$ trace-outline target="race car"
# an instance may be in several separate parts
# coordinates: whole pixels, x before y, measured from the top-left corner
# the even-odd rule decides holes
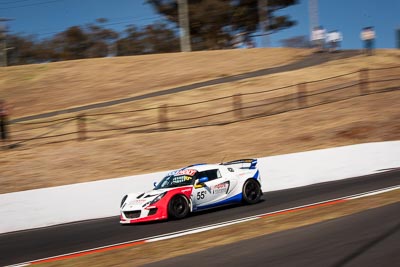
[[[257,163],[257,159],[241,159],[219,164],[198,164],[185,167],[168,173],[151,191],[147,192],[132,193],[125,195],[122,199],[120,207],[120,223],[125,224],[170,219],[181,219],[187,216],[189,213],[236,203],[256,204],[262,198],[261,179],[259,171],[256,167]]]

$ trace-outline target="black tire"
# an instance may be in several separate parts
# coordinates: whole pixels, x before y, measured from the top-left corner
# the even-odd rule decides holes
[[[254,204],[259,202],[261,198],[262,193],[260,187],[259,183],[256,180],[252,179],[248,179],[245,183],[243,187],[243,191],[242,194],[243,198],[243,202],[247,204]]]
[[[176,195],[169,201],[168,208],[168,212],[169,218],[174,219],[181,219],[187,216],[190,210],[188,201],[186,197],[182,195]]]

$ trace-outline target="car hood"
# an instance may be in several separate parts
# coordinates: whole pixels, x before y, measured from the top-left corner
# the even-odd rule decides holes
[[[145,192],[131,193],[127,195],[127,198],[121,208],[123,210],[137,210],[142,208],[149,204],[149,203],[162,193],[174,190],[180,190],[180,187],[172,187],[174,188],[159,189],[155,190],[155,189]],[[187,188],[187,186],[186,186],[181,189]]]
[[[161,189],[163,190],[153,190],[146,192],[130,193],[125,201],[125,205],[123,205],[123,209],[132,209],[136,208],[141,207],[155,199],[157,196],[169,190]]]

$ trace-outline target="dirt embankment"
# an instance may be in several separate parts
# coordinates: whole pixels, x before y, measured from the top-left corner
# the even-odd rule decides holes
[[[212,126],[186,130],[148,133],[116,133],[106,138],[92,138],[79,142],[75,140],[61,143],[44,145],[24,145],[15,149],[0,151],[0,193],[52,186],[167,170],[198,162],[213,162],[248,157],[258,157],[374,141],[400,140],[400,94],[398,90],[384,93],[361,96],[342,101],[221,126]],[[149,92],[217,77],[285,64],[307,55],[310,51],[275,49],[257,49],[234,51],[218,51],[184,54],[176,54],[63,62],[53,64],[12,67],[1,73],[1,83],[0,96],[9,99],[13,103],[16,116],[20,116]],[[158,106],[164,104],[179,104],[247,92],[251,92],[325,78],[354,71],[367,67],[385,67],[399,65],[400,51],[380,51],[373,57],[360,56],[326,63],[318,66],[197,89],[190,91],[97,110],[92,112],[106,112]],[[120,123],[117,116],[109,124]],[[203,112],[200,108],[191,112]],[[220,108],[209,106],[208,110]],[[326,82],[325,86],[335,86]]]

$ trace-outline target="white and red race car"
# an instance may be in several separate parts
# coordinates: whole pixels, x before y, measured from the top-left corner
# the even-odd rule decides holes
[[[192,165],[169,173],[156,185],[154,189],[148,192],[132,193],[124,196],[121,202],[120,211],[120,224],[126,224],[168,219],[168,218],[179,219],[186,217],[189,213],[235,203],[239,203],[254,204],[260,201],[262,195],[261,182],[259,171],[256,167],[257,163],[257,159],[243,159],[219,164],[202,164]]]

